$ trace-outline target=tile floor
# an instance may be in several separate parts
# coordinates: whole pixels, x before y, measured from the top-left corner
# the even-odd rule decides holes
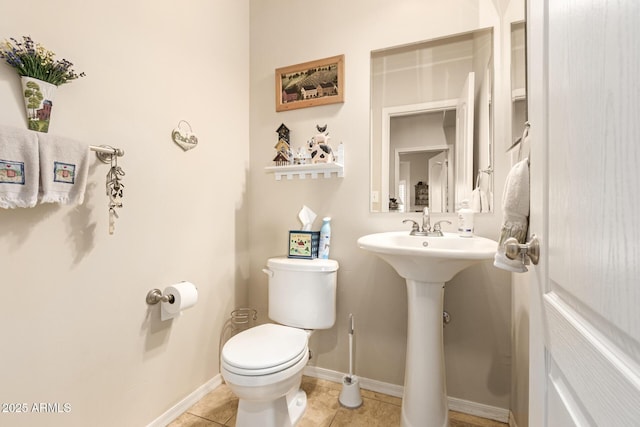
[[[338,401],[341,388],[341,384],[305,376],[301,385],[308,397],[307,409],[298,427],[340,427],[344,426],[355,427],[361,426],[372,427],[391,427],[400,425],[401,399],[394,397],[362,389],[363,405],[358,409],[348,409],[341,406]],[[224,383],[204,397],[167,427],[234,427],[238,400]],[[450,427],[508,427],[507,424],[450,411]]]

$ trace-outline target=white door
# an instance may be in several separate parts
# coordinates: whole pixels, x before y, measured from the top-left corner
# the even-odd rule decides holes
[[[640,425],[640,87],[640,3],[636,0],[528,0],[527,34],[528,42],[528,89],[531,148],[531,217],[530,232],[539,235],[542,247],[540,264],[531,271],[530,409],[529,427],[558,426],[588,426],[619,427]]]
[[[455,153],[455,203],[458,204],[465,199],[471,201],[471,194],[473,182],[473,147],[474,125],[474,106],[475,72],[470,72],[461,91],[456,108],[456,130]],[[456,204],[455,209],[459,208]]]
[[[446,205],[445,196],[447,189],[447,165],[446,167],[447,152],[443,152],[428,159],[428,168],[429,178],[428,180],[429,188],[428,192],[429,196],[429,208],[431,212],[446,212]]]
[[[406,161],[399,161],[397,171],[398,169],[398,176],[397,180],[398,184],[396,188],[396,196],[400,205],[400,212],[411,212],[411,193],[409,184],[411,181],[411,171],[410,162]]]

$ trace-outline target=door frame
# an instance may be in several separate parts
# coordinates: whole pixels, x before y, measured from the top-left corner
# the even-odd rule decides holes
[[[442,112],[455,109],[459,99],[446,99],[448,100],[434,101],[415,104],[411,104],[382,108],[382,130],[381,175],[381,212],[389,212],[388,202],[389,198],[389,172],[391,133],[390,130],[392,117],[397,117],[427,113]]]

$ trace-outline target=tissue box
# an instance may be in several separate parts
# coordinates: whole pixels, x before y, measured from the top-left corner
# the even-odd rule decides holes
[[[289,246],[288,257],[292,258],[313,259],[318,257],[318,252],[320,236],[320,231],[303,231],[291,230],[289,233]]]

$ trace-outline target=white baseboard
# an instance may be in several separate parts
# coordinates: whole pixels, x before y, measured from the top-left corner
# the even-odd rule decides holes
[[[189,408],[196,403],[206,395],[222,384],[222,376],[219,374],[214,377],[199,387],[175,405],[162,414],[162,415],[146,426],[149,427],[164,427],[177,418]]]
[[[448,401],[449,409],[463,413],[506,423],[511,423],[510,410],[451,397],[448,397]],[[382,382],[358,376],[361,388],[364,389],[402,398],[404,386]],[[313,377],[341,383],[344,373],[330,370],[313,366],[306,366],[303,374]],[[512,427],[516,427],[514,421]]]
[[[368,390],[385,394],[396,397],[402,398],[403,394],[403,386],[387,383],[358,376],[361,388]],[[342,383],[342,380],[345,374],[340,372],[307,365],[304,370],[304,374],[316,378],[323,379],[339,383]]]
[[[483,404],[460,399],[452,397],[448,397],[449,409],[454,411],[476,416],[501,422],[506,423],[509,421],[509,415],[510,411],[507,409],[500,408]]]

